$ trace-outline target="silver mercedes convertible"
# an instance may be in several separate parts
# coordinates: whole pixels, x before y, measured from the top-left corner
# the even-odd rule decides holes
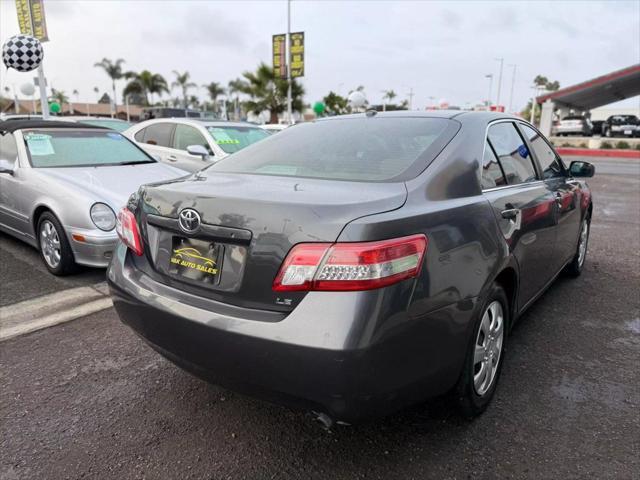
[[[56,276],[72,273],[77,265],[106,268],[117,241],[115,212],[125,205],[130,194],[138,190],[140,185],[185,176],[186,172],[156,161],[124,136],[110,129],[59,121],[28,120],[0,121],[0,231],[14,236],[38,248],[48,270]]]

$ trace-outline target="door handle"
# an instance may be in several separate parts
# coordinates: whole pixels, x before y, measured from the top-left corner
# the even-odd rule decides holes
[[[178,160],[176,156],[172,155],[169,155],[168,158],[170,161],[175,162]]]
[[[512,208],[514,209],[507,209],[502,211],[501,214],[502,218],[509,220],[515,220],[520,212],[520,210],[518,209]]]

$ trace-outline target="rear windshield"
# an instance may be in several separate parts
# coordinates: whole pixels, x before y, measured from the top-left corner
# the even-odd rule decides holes
[[[298,124],[264,140],[258,145],[250,147],[207,168],[213,171],[356,181],[400,181],[412,178],[422,171],[456,133],[459,123],[442,118],[359,117]]]
[[[215,127],[211,126],[206,128],[218,146],[226,153],[234,153],[258,141],[268,137],[270,134],[261,128],[255,127]]]
[[[24,131],[23,135],[33,168],[96,166],[104,166],[156,162],[122,135],[114,131],[99,130],[61,129],[59,130],[34,130]]]
[[[616,116],[612,117],[611,122],[612,124],[617,125],[629,124],[634,125],[638,123],[638,119],[637,117],[632,115],[627,115],[629,116]]]

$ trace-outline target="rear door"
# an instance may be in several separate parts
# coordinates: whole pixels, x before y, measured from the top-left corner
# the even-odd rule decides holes
[[[141,143],[141,147],[150,154],[159,157],[162,162],[172,164],[177,163],[170,158],[171,152],[171,148],[175,124],[170,122],[159,122],[150,125],[144,129],[136,133],[134,137],[137,142]]]
[[[554,275],[554,252],[556,237],[554,210],[554,197],[540,177],[526,143],[515,125],[512,121],[501,121],[490,124],[485,145],[482,180],[485,195],[492,204],[498,223],[511,253],[516,259],[520,268],[519,305],[523,306],[535,296],[540,290]]]
[[[581,220],[581,215],[579,206],[580,194],[580,184],[569,176],[568,172],[560,158],[542,135],[530,126],[523,123],[518,123],[528,141],[531,149],[538,163],[546,186],[555,198],[554,209],[556,213],[557,230],[556,245],[554,256],[554,268],[556,272],[575,255]]]
[[[209,165],[214,159],[214,153],[204,136],[199,130],[192,126],[178,123],[176,126],[173,139],[171,156],[176,159],[175,166],[191,172],[199,170]],[[192,145],[199,145],[204,147],[209,153],[210,157],[208,160],[196,155],[192,155],[187,152],[187,147]]]

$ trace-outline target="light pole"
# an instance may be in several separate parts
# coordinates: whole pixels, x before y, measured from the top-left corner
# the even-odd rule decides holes
[[[504,58],[496,58],[495,60],[500,62],[499,76],[498,81],[497,93],[496,106],[499,106],[500,104],[501,85],[502,79],[503,70]]]
[[[509,112],[512,112],[512,105],[514,90],[516,74],[517,66],[516,64],[512,64],[508,66],[510,66],[513,68],[512,77],[511,88],[509,100]]]
[[[485,77],[489,79],[489,88],[487,100],[487,105],[490,109],[491,105],[492,83],[493,81],[493,74],[486,74]]]
[[[287,0],[287,24],[286,47],[287,76],[288,85],[287,94],[287,108],[289,124],[293,124],[292,111],[292,88],[291,81],[292,83],[291,70],[291,0]]]

